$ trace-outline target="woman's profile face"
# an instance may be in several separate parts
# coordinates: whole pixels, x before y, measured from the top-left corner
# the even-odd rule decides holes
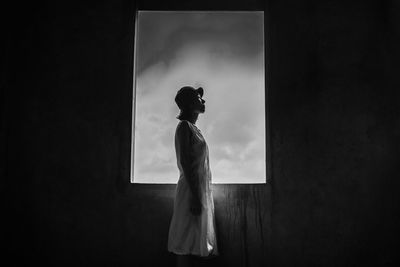
[[[205,111],[205,101],[201,96],[200,94],[197,94],[197,97],[194,102],[192,107],[194,112],[197,113],[204,113]]]

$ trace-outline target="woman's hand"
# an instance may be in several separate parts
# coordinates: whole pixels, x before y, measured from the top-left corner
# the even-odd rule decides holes
[[[193,198],[191,201],[190,206],[190,212],[195,216],[199,216],[201,214],[202,210],[202,205],[201,201],[197,198]]]

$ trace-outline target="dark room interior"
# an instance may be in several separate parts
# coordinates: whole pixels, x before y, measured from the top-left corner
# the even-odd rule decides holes
[[[237,1],[129,0],[100,1],[46,1],[23,4],[13,3],[4,6],[1,81],[2,192],[5,209],[3,216],[3,260],[14,266],[34,265],[49,266],[175,266],[175,258],[166,248],[175,188],[173,184],[134,184],[130,183],[133,59],[136,10],[233,10],[264,11],[265,23],[266,168],[267,180],[265,184],[214,184],[215,210],[220,256],[198,264],[206,266],[399,266],[399,224],[399,176],[395,169],[399,154],[400,119],[399,74],[400,3],[396,1],[262,0]]]

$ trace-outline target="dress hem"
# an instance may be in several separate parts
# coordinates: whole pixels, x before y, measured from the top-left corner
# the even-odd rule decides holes
[[[220,254],[218,253],[212,252],[208,255],[205,256],[200,254],[196,254],[188,252],[179,251],[175,251],[167,250],[171,253],[178,255],[187,255],[194,256],[206,259],[211,258],[217,257]]]

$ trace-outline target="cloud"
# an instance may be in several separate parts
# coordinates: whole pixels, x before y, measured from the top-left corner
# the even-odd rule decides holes
[[[174,58],[177,51],[181,50],[184,45],[205,42],[224,43],[230,46],[236,57],[246,57],[253,56],[264,48],[263,23],[263,17],[262,12],[155,12],[143,11],[139,13],[139,37],[137,43],[137,53],[140,58],[138,66],[138,73],[157,62],[163,61],[167,63]]]

